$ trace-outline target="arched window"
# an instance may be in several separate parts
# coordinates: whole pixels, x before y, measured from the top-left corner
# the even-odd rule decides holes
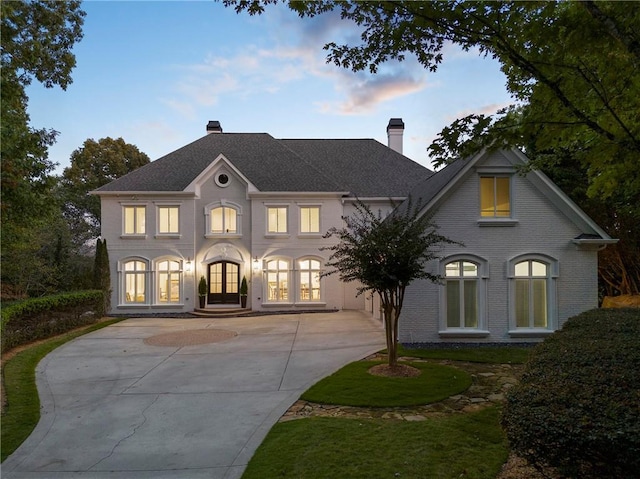
[[[288,260],[278,259],[267,261],[266,266],[267,286],[268,290],[266,296],[268,302],[285,302],[289,301],[289,264]]]
[[[208,237],[231,236],[237,236],[241,235],[242,213],[242,207],[239,205],[226,200],[221,201],[209,204],[204,209],[206,221],[206,226],[205,235]]]
[[[534,259],[517,262],[514,267],[515,299],[515,324],[517,328],[548,328],[548,319],[549,303],[548,299],[549,279],[549,265]]]
[[[181,278],[182,274],[180,262],[176,260],[163,260],[157,263],[157,286],[158,290],[157,295],[157,299],[158,303],[181,303]]]
[[[477,264],[471,261],[459,260],[450,262],[445,265],[446,311],[446,324],[447,328],[479,328],[480,306],[479,268]]]
[[[556,281],[559,276],[559,262],[550,256],[539,254],[526,254],[511,259],[508,264],[510,313],[510,332],[511,337],[543,335],[550,333],[557,328],[557,304]]]
[[[320,268],[321,264],[319,260],[313,259],[303,259],[298,261],[299,269],[299,301],[306,302],[321,301],[321,293]]]
[[[125,262],[123,266],[124,274],[124,302],[131,304],[144,304],[148,302],[147,293],[147,277],[148,269],[145,261],[134,259]]]

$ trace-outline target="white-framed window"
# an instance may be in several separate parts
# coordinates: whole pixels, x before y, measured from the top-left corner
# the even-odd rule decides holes
[[[488,263],[484,258],[471,254],[457,254],[444,258],[441,262],[440,267],[443,278],[440,300],[440,327],[439,334],[443,337],[486,336],[490,333],[487,328],[486,285],[489,270]]]
[[[298,261],[299,295],[299,301],[304,302],[317,302],[321,301],[321,263],[318,259],[312,258],[303,258]]]
[[[146,205],[123,205],[123,235],[145,235],[146,231]]]
[[[447,263],[445,267],[446,309],[446,324],[447,328],[478,328],[480,311],[479,278],[479,269],[477,264],[470,261],[458,260]]]
[[[211,225],[210,234],[233,234],[237,233],[237,212],[234,208],[226,206],[219,206],[211,210]]]
[[[267,290],[265,295],[267,302],[290,302],[290,293],[289,288],[290,262],[285,259],[273,259],[266,262],[266,284]]]
[[[139,304],[148,304],[149,300],[148,295],[148,264],[146,260],[134,258],[123,262],[122,267],[122,279],[123,303],[132,305]]]
[[[266,206],[267,222],[267,234],[286,234],[288,231],[288,207],[279,205],[277,206]]]
[[[551,331],[556,329],[556,290],[555,283],[558,276],[558,262],[552,258],[542,255],[526,255],[512,259],[509,263],[510,297],[511,306],[510,311],[510,326],[512,334],[516,334],[520,331]]]
[[[158,223],[158,235],[174,235],[180,233],[180,210],[179,206],[173,205],[157,205]]]
[[[300,234],[320,234],[320,206],[299,206],[300,218]]]
[[[156,263],[157,291],[157,303],[162,304],[174,304],[181,303],[182,275],[181,260],[165,259]]]
[[[205,207],[206,228],[206,232],[205,236],[210,237],[228,236],[236,237],[241,235],[242,213],[242,207],[237,204],[224,200],[222,201],[210,204]]]
[[[480,176],[480,216],[483,218],[510,218],[512,215],[511,198],[511,177],[506,175],[483,175]]]

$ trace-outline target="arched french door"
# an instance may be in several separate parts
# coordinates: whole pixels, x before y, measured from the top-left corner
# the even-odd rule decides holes
[[[220,261],[209,264],[208,269],[209,286],[207,300],[208,304],[240,304],[239,290],[240,276],[240,264],[228,261]]]

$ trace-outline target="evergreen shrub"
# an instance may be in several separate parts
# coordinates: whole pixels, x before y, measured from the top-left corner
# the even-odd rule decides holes
[[[552,467],[568,477],[611,479],[637,478],[640,470],[640,309],[602,309],[589,311],[568,320],[562,329],[549,337],[532,351],[519,385],[510,390],[501,422],[514,452],[539,468]]]
[[[1,350],[4,352],[17,346],[33,341],[46,338],[69,331],[74,328],[95,322],[104,315],[104,291],[92,290],[53,295],[28,299],[14,303],[2,308],[1,315]]]

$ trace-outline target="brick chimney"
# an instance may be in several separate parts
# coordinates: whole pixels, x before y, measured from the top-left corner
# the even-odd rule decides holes
[[[403,140],[404,124],[401,118],[390,118],[387,128],[388,142],[388,147],[393,150],[403,155]]]
[[[206,130],[207,134],[216,133],[222,133],[223,131],[221,125],[219,121],[209,121],[206,127]]]

